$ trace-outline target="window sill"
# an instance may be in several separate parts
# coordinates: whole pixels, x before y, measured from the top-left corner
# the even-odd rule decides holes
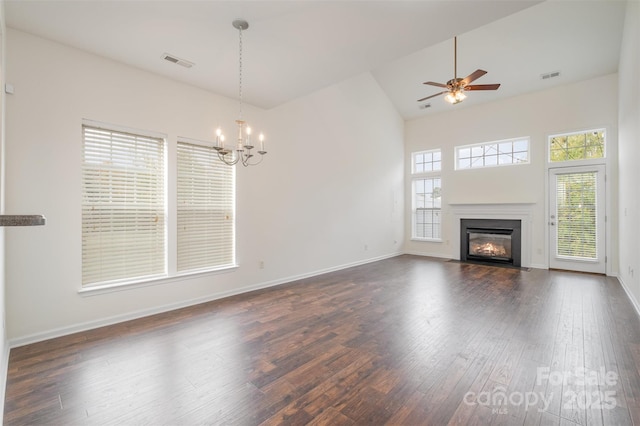
[[[209,275],[216,275],[233,271],[239,268],[238,264],[216,269],[212,269],[197,271],[181,273],[170,276],[157,277],[133,281],[121,282],[83,287],[78,290],[78,294],[84,297],[88,297],[93,296],[135,289],[158,285],[168,284]]]
[[[441,239],[435,239],[421,238],[413,237],[412,236],[411,241],[424,242],[432,242],[441,243],[444,241]]]

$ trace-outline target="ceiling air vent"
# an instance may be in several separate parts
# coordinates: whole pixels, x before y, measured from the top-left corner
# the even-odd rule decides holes
[[[558,71],[554,71],[556,72],[544,73],[546,74],[541,74],[541,79],[544,80],[550,79],[553,78],[560,76],[560,72]]]
[[[431,104],[429,103],[425,103],[427,104],[423,104],[419,105],[419,108],[422,109],[426,109],[431,107]]]
[[[194,64],[195,63],[182,59],[181,59],[173,55],[166,53],[165,52],[162,56],[163,59],[170,62],[180,65],[187,68],[191,68]]]

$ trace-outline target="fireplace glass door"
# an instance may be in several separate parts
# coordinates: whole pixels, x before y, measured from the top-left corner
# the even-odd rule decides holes
[[[512,237],[510,232],[506,233],[500,233],[477,230],[468,230],[468,249],[469,257],[474,258],[481,258],[508,262],[512,260]]]

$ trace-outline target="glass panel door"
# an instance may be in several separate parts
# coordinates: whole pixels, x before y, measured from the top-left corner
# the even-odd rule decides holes
[[[550,195],[550,215],[549,220],[550,242],[550,268],[599,273],[606,273],[605,252],[605,225],[604,166],[590,166],[588,167],[570,167],[553,169],[549,169]]]

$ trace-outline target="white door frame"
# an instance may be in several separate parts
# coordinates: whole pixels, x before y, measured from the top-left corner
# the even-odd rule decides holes
[[[565,164],[561,167],[548,167],[545,180],[546,184],[546,234],[548,253],[547,261],[550,268],[554,268],[587,272],[609,274],[608,255],[610,226],[607,219],[609,202],[609,190],[606,178],[606,164],[594,164],[572,165]],[[555,183],[554,175],[566,173],[577,173],[594,171],[598,173],[598,196],[596,201],[598,206],[597,227],[605,234],[598,236],[598,261],[585,261],[556,258],[554,253],[555,243],[556,217],[551,217],[555,213],[552,208],[555,204],[555,199],[551,200],[552,196],[556,196],[556,188],[551,188]]]

